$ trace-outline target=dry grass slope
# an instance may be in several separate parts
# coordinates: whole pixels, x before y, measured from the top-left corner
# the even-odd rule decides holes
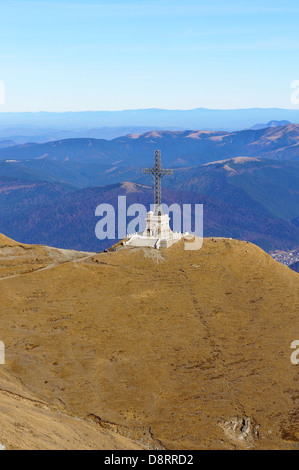
[[[71,447],[83,445],[76,440],[79,426],[90,426],[90,447],[94,446],[97,431],[112,433],[115,438],[123,439],[123,449],[130,445],[174,449],[211,449],[252,448],[299,449],[298,396],[299,368],[290,363],[290,344],[298,337],[299,275],[280,264],[254,245],[233,240],[206,240],[201,251],[185,251],[182,242],[167,250],[134,249],[96,255],[77,254],[67,255],[45,247],[24,247],[1,238],[1,303],[1,339],[6,345],[7,361],[4,371],[48,408],[41,409],[31,404],[27,410],[28,416],[33,413],[37,435],[44,425],[48,437],[40,442],[40,446],[59,447],[59,437],[68,433],[55,434],[55,426],[62,426],[60,419],[68,420],[62,425],[71,427],[73,436],[68,443],[61,437],[61,445]],[[0,443],[16,448],[18,440],[11,426],[5,436],[5,426],[0,426]],[[2,251],[11,248],[9,264]],[[43,417],[35,413],[48,413],[46,426]],[[28,440],[28,447],[34,446],[34,440]],[[86,445],[89,433],[86,427]],[[7,402],[5,414],[10,409]]]
[[[1,402],[0,425],[0,442],[8,450],[74,450],[93,450],[142,449],[137,444],[108,430],[101,429],[93,423],[75,418],[50,407],[45,403],[37,399],[15,378],[10,376],[6,371],[0,371],[0,394]]]

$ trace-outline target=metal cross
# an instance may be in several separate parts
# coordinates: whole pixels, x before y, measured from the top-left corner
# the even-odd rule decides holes
[[[162,215],[161,198],[161,180],[163,176],[168,175],[172,175],[174,170],[167,169],[163,169],[161,165],[161,151],[157,150],[155,152],[155,160],[154,167],[150,169],[143,169],[143,174],[149,174],[153,175],[155,182],[155,190],[154,188],[155,198],[154,202],[155,206],[155,215]]]

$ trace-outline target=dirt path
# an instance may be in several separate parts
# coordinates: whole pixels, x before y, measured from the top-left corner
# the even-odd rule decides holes
[[[94,252],[93,254],[89,254],[88,256],[82,258],[65,260],[66,261],[56,262],[51,264],[47,266],[42,268],[38,268],[32,271],[19,274],[12,275],[0,278],[0,281],[2,281],[15,278],[26,275],[33,274],[37,272],[41,272],[43,271],[52,269],[60,265],[70,263],[76,263],[84,261],[91,258],[96,255],[95,254]]]

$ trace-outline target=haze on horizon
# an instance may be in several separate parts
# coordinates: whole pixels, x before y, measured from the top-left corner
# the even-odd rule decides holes
[[[291,83],[299,79],[297,59],[299,44],[298,20],[299,5],[291,0],[282,1],[254,0],[240,2],[236,0],[220,1],[187,0],[185,4],[177,0],[123,0],[97,1],[68,0],[54,1],[3,0],[0,20],[1,58],[0,80],[5,86],[5,104],[0,105],[0,112],[112,110],[157,108],[168,109],[190,109],[199,108],[222,109],[261,108],[280,108],[299,109],[291,101]]]

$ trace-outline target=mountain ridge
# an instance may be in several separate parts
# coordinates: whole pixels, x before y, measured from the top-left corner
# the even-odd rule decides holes
[[[10,237],[18,239],[25,243],[45,244],[53,246],[84,251],[100,251],[116,242],[118,238],[116,230],[116,240],[98,240],[95,235],[95,226],[99,219],[95,217],[95,209],[100,203],[110,204],[114,207],[117,215],[119,196],[127,196],[127,208],[130,204],[137,203],[143,204],[148,210],[153,202],[153,188],[147,185],[131,182],[119,183],[101,187],[91,187],[72,192],[67,192],[57,195],[48,190],[48,200],[44,198],[44,203],[39,205],[35,203],[35,194],[32,195],[32,202],[27,201],[28,205],[23,207],[10,205],[0,213],[0,231],[5,231]],[[252,241],[269,251],[277,249],[291,249],[299,244],[299,228],[290,222],[270,213],[259,201],[255,201],[243,190],[232,185],[227,185],[224,180],[221,191],[225,190],[226,200],[221,201],[217,192],[209,195],[209,191],[203,192],[195,192],[188,188],[181,187],[180,191],[169,188],[163,188],[163,202],[169,206],[175,202],[183,208],[183,204],[191,204],[193,208],[192,213],[193,221],[195,204],[204,204],[204,236],[223,236]],[[13,193],[11,201],[17,196]],[[22,198],[23,191],[17,197]],[[127,223],[132,219],[127,216]],[[8,200],[6,195],[2,201]],[[238,203],[234,202],[238,196]]]
[[[122,166],[140,166],[151,163],[154,150],[158,148],[162,151],[164,164],[178,167],[189,165],[194,166],[211,162],[217,160],[244,156],[278,160],[299,160],[299,124],[289,124],[291,125],[256,130],[252,129],[232,132],[188,131],[153,131],[142,134],[135,134],[116,138],[111,140],[84,138],[60,140],[41,144],[26,144],[0,149],[0,160],[30,160],[35,159],[39,160],[46,159],[61,161],[87,162],[98,161],[104,164],[122,163]]]
[[[104,111],[44,112],[0,113],[0,127],[31,127],[65,129],[73,130],[74,129],[87,127],[91,128],[99,126],[112,126],[116,127],[125,126],[177,127],[190,128],[200,127],[213,129],[218,128],[233,130],[249,128],[258,122],[281,121],[286,120],[292,122],[299,122],[299,111],[296,109],[262,108],[232,109],[219,109],[199,108],[183,110],[178,109],[176,110],[154,108],[150,109],[136,109],[116,111]]]
[[[109,242],[101,242],[96,239],[94,229],[96,224],[95,209],[101,203],[110,203],[117,209],[118,195],[128,195],[128,204],[140,202],[148,208],[153,201],[152,178],[143,174],[140,168],[123,168],[117,165],[112,166],[81,163],[36,160],[22,163],[8,163],[0,162],[0,230],[15,238],[27,243],[44,243],[65,248],[98,251],[109,246]],[[289,251],[299,246],[299,162],[282,162],[245,157],[213,162],[203,166],[175,169],[173,176],[163,179],[162,197],[165,203],[194,204],[204,204],[204,229],[206,235],[231,237],[251,241],[268,251],[274,251],[278,249]],[[127,193],[123,186],[126,181],[130,183],[131,192]],[[134,186],[138,185],[138,191],[132,192]]]

